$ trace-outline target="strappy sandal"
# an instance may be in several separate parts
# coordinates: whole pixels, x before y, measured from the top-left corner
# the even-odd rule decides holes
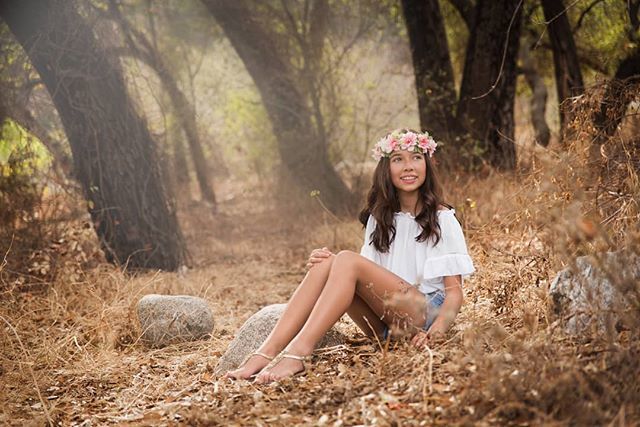
[[[283,378],[292,378],[304,374],[307,370],[306,366],[306,362],[311,361],[312,355],[301,356],[289,353],[289,351],[285,349],[274,358],[264,369],[269,371],[277,365],[281,360],[286,358],[296,360],[302,362],[302,369],[287,376]]]
[[[255,351],[246,356],[243,361],[239,364],[235,370],[241,369],[248,362],[251,357],[255,356],[259,356],[269,360],[270,363],[266,366],[269,366],[270,364],[274,359],[274,357],[268,356],[268,355],[264,353],[259,351]],[[252,378],[256,376],[260,371],[258,371],[247,378]],[[230,376],[227,375],[228,378],[238,379],[237,378]]]

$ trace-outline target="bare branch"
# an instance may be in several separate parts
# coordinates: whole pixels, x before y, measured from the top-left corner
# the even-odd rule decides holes
[[[575,33],[580,29],[582,24],[585,17],[595,6],[603,1],[604,0],[593,0],[591,4],[586,8],[583,10],[575,26],[571,32]]]

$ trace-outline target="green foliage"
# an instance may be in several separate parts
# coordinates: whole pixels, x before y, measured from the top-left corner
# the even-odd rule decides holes
[[[469,35],[469,30],[465,22],[455,8],[447,1],[440,2],[441,11],[445,24],[445,28],[450,54],[451,61],[455,79],[459,82],[463,72],[467,42]]]
[[[277,151],[277,143],[265,110],[262,105],[256,92],[250,89],[234,89],[227,92],[225,97],[226,101],[223,105],[222,112],[224,119],[224,127],[221,131],[218,143],[225,152],[225,158],[243,158],[244,165],[255,170],[259,177],[264,177],[269,170],[276,164],[278,158]]]
[[[50,165],[50,157],[42,145],[12,120],[5,120],[0,129],[0,222],[2,226],[2,232],[0,236],[4,239],[9,238],[12,233],[24,223],[28,223],[34,219],[36,207],[41,199],[41,184],[37,178],[39,172]]]
[[[578,50],[592,57],[592,60],[599,62],[608,70],[609,74],[613,74],[620,59],[627,55],[628,43],[626,31],[629,21],[626,9],[626,2],[617,0],[606,0],[597,4],[585,14],[579,27],[574,33]],[[581,2],[579,7],[569,9],[569,16],[572,26],[576,28],[581,15],[589,4],[588,2]]]
[[[48,168],[51,164],[51,157],[49,153],[46,149],[37,139],[33,137],[14,121],[6,119],[0,128],[0,171],[2,176],[6,178],[15,175],[19,175],[27,177],[34,177],[38,171],[42,171]]]

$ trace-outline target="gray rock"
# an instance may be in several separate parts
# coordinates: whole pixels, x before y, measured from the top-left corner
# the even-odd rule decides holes
[[[137,313],[142,332],[141,337],[142,341],[151,347],[161,347],[174,343],[198,340],[209,337],[213,330],[214,324],[212,312],[207,303],[204,299],[192,296],[181,295],[175,296],[150,294],[141,298],[137,305]]]
[[[238,331],[234,339],[228,347],[224,355],[220,358],[214,372],[219,374],[235,368],[244,360],[247,355],[257,350],[270,333],[278,320],[284,311],[286,304],[274,304],[265,307],[250,317],[242,326]],[[321,341],[317,345],[318,348],[334,346],[345,342],[346,336],[334,327],[327,332]]]
[[[640,278],[640,257],[634,254],[619,252],[608,252],[599,256],[597,261],[588,256],[583,256],[576,259],[575,269],[569,267],[558,273],[550,286],[549,290],[553,313],[561,319],[565,332],[572,335],[577,335],[583,333],[590,327],[595,325],[597,331],[604,332],[608,330],[620,320],[620,314],[629,306],[626,298],[633,289],[638,292],[637,284]],[[615,279],[612,285],[611,278]]]

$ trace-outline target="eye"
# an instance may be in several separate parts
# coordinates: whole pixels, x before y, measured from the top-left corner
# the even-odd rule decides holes
[[[413,159],[416,160],[422,160],[423,158],[423,156],[419,154],[417,154],[413,156]]]
[[[394,156],[391,160],[391,162],[395,162],[396,163],[400,161],[401,159],[401,157],[397,156],[395,158]]]

